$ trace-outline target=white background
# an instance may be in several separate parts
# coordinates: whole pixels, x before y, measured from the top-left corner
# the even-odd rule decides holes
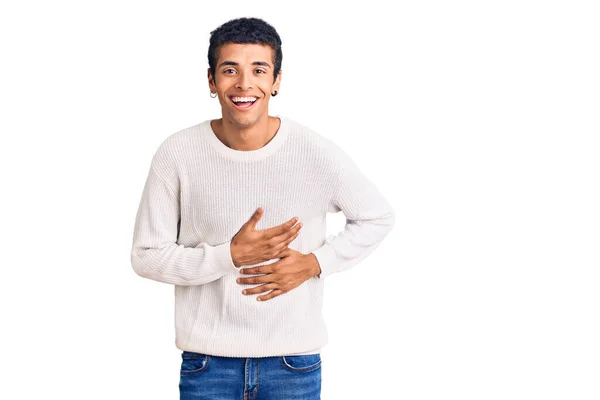
[[[209,32],[231,18],[257,16],[274,25],[283,39],[283,76],[280,95],[272,100],[270,114],[291,117],[343,146],[396,210],[397,225],[376,251],[353,269],[327,277],[324,312],[331,340],[322,351],[323,400],[352,399],[600,399],[599,248],[600,231],[599,14],[590,1],[469,1],[361,2],[361,6],[323,1],[134,2],[130,1],[3,3],[0,9],[1,55],[1,104],[2,254],[1,399],[177,399],[181,355],[174,345],[173,286],[137,277],[129,262],[134,219],[152,156],[164,137],[221,113],[216,99],[210,99],[206,76]],[[331,215],[330,234],[339,232],[344,221],[343,214]]]

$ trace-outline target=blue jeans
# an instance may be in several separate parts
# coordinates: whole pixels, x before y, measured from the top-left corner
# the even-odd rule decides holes
[[[321,384],[321,359],[320,354],[289,356],[279,356],[255,358],[240,358],[216,356],[193,352],[183,351],[179,387],[181,400],[303,400],[320,400]]]

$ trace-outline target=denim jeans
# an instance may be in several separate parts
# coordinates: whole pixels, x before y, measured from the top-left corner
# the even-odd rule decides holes
[[[193,352],[183,351],[179,382],[180,400],[320,400],[321,384],[321,358],[320,354],[288,356],[279,356],[255,358],[240,358],[216,356]]]

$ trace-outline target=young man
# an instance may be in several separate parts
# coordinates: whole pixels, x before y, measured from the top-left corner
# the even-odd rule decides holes
[[[321,388],[321,349],[327,342],[328,336],[321,312],[325,277],[358,264],[378,246],[394,225],[394,213],[390,205],[342,149],[325,137],[286,117],[273,117],[268,114],[269,99],[278,93],[281,81],[281,40],[275,29],[261,19],[241,18],[227,22],[212,32],[208,54],[208,81],[211,95],[219,99],[223,118],[205,121],[173,134],[164,140],[153,157],[136,218],[131,256],[132,267],[139,276],[174,285],[176,345],[182,352],[180,389],[181,399],[319,399]],[[326,238],[326,213],[343,211],[348,221],[343,232]]]

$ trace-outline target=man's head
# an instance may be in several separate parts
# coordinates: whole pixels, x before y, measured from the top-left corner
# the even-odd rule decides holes
[[[208,52],[208,60],[211,73],[214,77],[217,63],[219,48],[223,45],[228,43],[247,44],[256,44],[267,45],[273,49],[272,70],[274,81],[281,69],[282,59],[281,39],[274,27],[261,19],[255,18],[239,18],[227,22],[211,32],[210,42]]]
[[[212,93],[217,93],[222,107],[223,117],[240,127],[252,125],[261,117],[268,115],[268,102],[271,95],[275,95],[279,89],[281,74],[282,53],[280,37],[274,28],[263,20],[255,18],[240,18],[229,21],[211,32],[210,43],[208,53],[209,66],[208,75],[209,86]],[[254,103],[243,101],[256,98]]]

